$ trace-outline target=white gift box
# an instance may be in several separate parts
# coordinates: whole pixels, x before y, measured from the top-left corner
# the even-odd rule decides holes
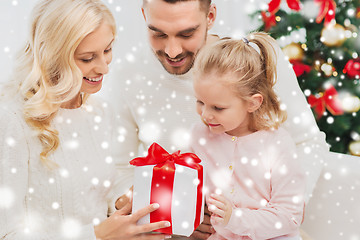
[[[171,171],[169,178],[168,167],[163,167],[155,173],[158,179],[164,179],[161,183],[154,184],[154,169],[157,164],[141,166],[136,166],[134,178],[133,201],[133,212],[145,207],[152,203],[160,203],[160,208],[152,213],[161,210],[157,214],[165,212],[167,216],[171,215],[171,219],[162,218],[157,220],[169,220],[171,223],[171,227],[157,230],[159,232],[178,235],[190,236],[192,233],[203,220],[204,210],[204,197],[202,191],[202,186],[204,186],[204,178],[201,182],[197,173],[204,176],[203,172],[197,169],[177,164],[176,160],[170,164],[175,167],[175,171]],[[152,222],[151,213],[139,220],[137,224],[144,224]],[[155,194],[153,188],[159,188]]]

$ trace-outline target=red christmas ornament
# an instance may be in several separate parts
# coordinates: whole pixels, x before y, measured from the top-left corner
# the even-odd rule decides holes
[[[341,115],[343,114],[343,110],[341,106],[341,103],[338,98],[337,99],[338,94],[335,88],[331,85],[322,93],[321,91],[318,95],[319,96],[311,95],[307,99],[310,106],[315,109],[314,110],[316,114],[318,119],[320,119],[323,115],[325,111],[325,107],[332,115]]]
[[[360,76],[360,58],[355,58],[357,59],[352,59],[347,62],[343,70],[343,73],[347,74],[349,78],[355,78],[356,76]]]
[[[360,18],[360,7],[357,8],[356,18]]]
[[[274,26],[276,26],[276,22],[275,15],[272,15],[268,12],[266,12],[262,11],[261,13],[263,21],[265,25],[265,31],[267,31],[273,27]]]
[[[275,14],[280,8],[280,6],[281,0],[271,0],[269,4],[268,5],[268,11],[269,11],[271,15],[275,15]],[[286,0],[288,7],[293,10],[298,11],[301,9],[300,5],[300,1],[298,0]]]
[[[293,68],[294,71],[297,77],[298,77],[304,74],[305,73],[309,73],[311,71],[312,67],[309,65],[307,65],[298,60],[291,60],[290,63],[292,64]]]
[[[336,2],[335,4],[334,0],[315,0],[315,2],[320,4],[320,10],[316,20],[317,23],[321,23],[323,19],[325,19],[324,24],[327,25],[335,18]]]

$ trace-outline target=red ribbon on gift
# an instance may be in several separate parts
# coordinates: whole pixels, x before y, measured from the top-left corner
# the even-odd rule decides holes
[[[336,4],[334,0],[315,0],[315,2],[320,4],[320,10],[316,20],[317,23],[321,23],[324,18],[325,18],[324,24],[327,25],[334,19],[335,19],[335,16]]]
[[[314,108],[315,113],[316,111],[317,117],[318,119],[322,117],[324,112],[325,112],[325,108],[329,110],[330,111],[332,115],[339,115],[343,114],[343,109],[342,111],[341,105],[337,97],[339,95],[338,94],[335,88],[331,85],[324,91],[326,92],[322,93],[319,93],[319,96],[311,95],[308,98],[308,102],[312,108]]]
[[[268,11],[269,11],[271,15],[275,15],[275,14],[280,8],[280,6],[281,0],[271,0],[269,4],[268,5]],[[293,10],[298,11],[301,9],[300,5],[300,1],[298,0],[288,0],[286,1],[289,8]]]
[[[196,215],[194,223],[194,230],[200,225],[200,221],[202,204],[203,172],[203,167],[199,164],[201,161],[194,153],[188,153],[180,154],[180,151],[170,154],[159,145],[157,143],[153,143],[148,150],[148,155],[145,157],[139,157],[130,161],[130,164],[136,166],[155,165],[153,169],[153,175],[151,187],[150,204],[155,203],[160,203],[160,208],[150,214],[150,222],[169,221],[172,226],[171,214],[171,207],[173,187],[175,172],[175,163],[187,167],[197,170],[198,174],[199,183],[197,186],[197,196]],[[172,227],[157,229],[156,231],[168,234],[172,234]]]

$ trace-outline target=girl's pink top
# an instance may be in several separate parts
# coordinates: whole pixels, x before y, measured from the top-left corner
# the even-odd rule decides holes
[[[202,160],[206,173],[206,185],[208,189],[207,195],[220,191],[234,205],[230,220],[225,227],[211,222],[216,231],[209,239],[269,239],[281,236],[295,236],[299,234],[299,227],[303,218],[305,182],[305,176],[297,158],[295,145],[289,134],[282,128],[272,131],[258,131],[242,137],[235,137],[225,134],[217,134],[211,133],[208,127],[203,122],[194,126],[192,133],[192,150]]]

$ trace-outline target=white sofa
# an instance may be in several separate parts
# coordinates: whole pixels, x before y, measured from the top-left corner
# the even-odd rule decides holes
[[[360,240],[360,157],[330,152],[328,159],[325,160],[325,165],[316,186],[312,196],[306,206],[305,217],[302,228],[309,236],[313,240]]]

